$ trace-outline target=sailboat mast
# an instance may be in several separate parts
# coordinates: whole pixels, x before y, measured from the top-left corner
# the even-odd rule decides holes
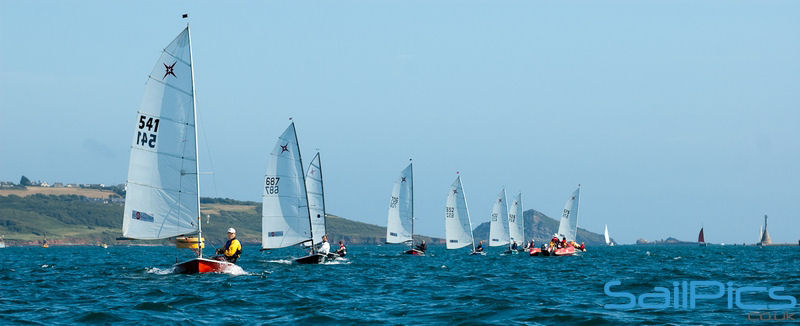
[[[193,115],[195,146],[195,174],[197,190],[197,219],[198,241],[198,257],[203,258],[203,246],[204,246],[202,234],[200,207],[199,176],[199,156],[197,114],[195,90],[194,69],[191,40],[191,35],[188,22],[187,24],[187,28],[189,51],[192,88],[192,95]]]
[[[575,218],[575,239],[571,239],[577,243],[578,221],[579,214],[580,208],[580,203],[581,193],[580,195],[581,184],[579,184],[578,187],[578,191],[577,206]]]
[[[320,188],[322,195],[321,194],[322,200],[322,208],[323,216],[324,228],[327,234],[327,220],[325,207],[324,190],[324,182],[322,168],[321,160],[321,156],[319,152],[317,152],[317,158],[319,163],[319,167],[318,167],[320,175]]]
[[[471,217],[470,219],[468,206],[466,198],[466,192],[465,192],[463,184],[459,174],[458,179],[458,184],[461,185],[462,196],[464,197],[465,208],[467,212],[467,214],[469,225],[469,231],[471,239],[472,247],[472,251],[475,252],[475,248],[474,237],[472,230]]]
[[[503,203],[506,207],[505,213],[506,211],[505,217],[507,222],[506,223],[509,233],[509,241],[508,243],[509,249],[510,251],[512,247],[511,232],[511,227],[509,217],[508,215],[509,213],[507,202],[507,194],[505,188],[503,188],[503,197],[504,203]]]
[[[294,123],[293,121],[291,125],[294,132],[295,138],[295,143],[297,144],[298,156],[300,160],[301,175],[303,179],[302,182],[303,188],[303,192],[305,195],[306,201],[305,205],[306,205],[309,223],[309,231],[311,242],[312,253],[316,253],[316,250],[313,235],[313,227],[311,226],[312,222],[310,210],[310,206],[308,202],[308,196],[305,179],[305,173],[302,161],[302,156],[300,152],[299,146],[299,142],[297,138],[297,132]]]
[[[414,246],[414,219],[415,221],[414,214],[414,191],[413,186],[414,182],[413,173],[413,163],[414,162],[410,163],[411,169],[411,180],[412,178],[411,185],[411,228],[411,248],[415,247]]]

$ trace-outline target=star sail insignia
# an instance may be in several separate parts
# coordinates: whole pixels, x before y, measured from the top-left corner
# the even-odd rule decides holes
[[[454,189],[453,192],[453,194],[457,194],[458,193],[456,189]]]
[[[290,151],[288,149],[288,143],[285,145],[280,145],[281,149],[281,153]]]
[[[401,177],[401,182],[406,182],[406,177]]]
[[[168,75],[172,75],[173,77],[177,78],[177,77],[174,72],[174,66],[176,65],[177,61],[172,64],[173,65],[168,65],[165,63],[163,64],[165,68],[165,73],[163,77],[162,76],[162,80],[168,76]]]

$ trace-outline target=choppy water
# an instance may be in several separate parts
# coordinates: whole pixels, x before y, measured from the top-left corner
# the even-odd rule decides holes
[[[15,247],[0,250],[0,323],[54,323],[187,324],[335,323],[358,324],[368,322],[399,324],[586,324],[747,324],[747,310],[727,308],[725,299],[700,301],[696,309],[658,309],[608,310],[603,305],[625,301],[606,296],[602,289],[607,280],[618,279],[623,283],[614,291],[627,291],[639,295],[659,286],[672,290],[672,281],[713,280],[743,286],[785,286],[784,293],[800,299],[800,247],[678,247],[630,246],[591,248],[583,255],[572,257],[531,257],[524,255],[502,256],[492,250],[487,256],[467,256],[465,250],[448,251],[441,247],[432,246],[427,257],[402,256],[398,246],[349,246],[349,260],[327,265],[293,265],[286,259],[301,252],[295,248],[259,254],[257,247],[247,247],[240,263],[244,275],[177,275],[169,272],[178,255],[181,260],[189,257],[187,252],[165,247],[52,247],[48,249]],[[789,309],[800,321],[800,309]]]

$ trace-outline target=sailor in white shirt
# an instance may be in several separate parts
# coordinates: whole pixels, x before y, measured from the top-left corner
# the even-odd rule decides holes
[[[319,250],[318,248],[318,253],[326,255],[330,252],[330,245],[328,241],[327,235],[323,235],[322,240],[322,245],[321,243]]]

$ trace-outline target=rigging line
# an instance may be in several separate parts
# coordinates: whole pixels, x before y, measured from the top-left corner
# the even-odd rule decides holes
[[[208,160],[212,172],[215,171],[210,147],[211,147],[207,137],[207,131],[208,127],[201,130],[200,129],[196,129],[201,132],[203,139],[204,146],[207,153],[206,157]],[[212,184],[213,190],[212,197],[218,197],[217,185],[216,180],[216,173],[211,173],[212,177]],[[200,125],[204,125],[204,123],[201,115],[198,111],[197,116]],[[195,103],[199,102],[196,93],[195,95]]]

